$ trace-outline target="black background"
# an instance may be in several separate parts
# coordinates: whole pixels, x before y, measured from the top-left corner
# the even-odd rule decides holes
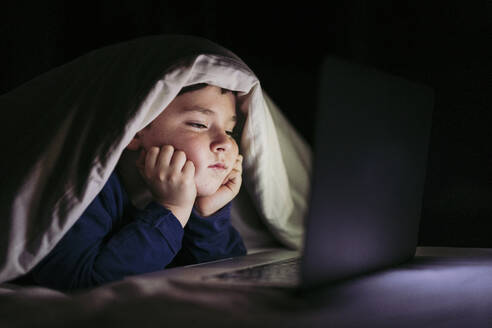
[[[492,33],[490,19],[492,3],[485,1],[367,1],[355,0],[323,3],[323,7],[315,2],[271,3],[208,1],[103,1],[94,3],[61,1],[4,2],[0,14],[1,34],[0,93],[6,92],[36,76],[96,48],[146,35],[159,34],[191,34],[205,37],[232,50],[255,71],[264,88],[308,142],[312,143],[312,129],[318,68],[324,55],[331,54],[374,67],[433,87],[436,95],[428,168],[420,233],[420,245],[480,247],[492,247],[492,177],[491,96],[492,90],[491,57]]]

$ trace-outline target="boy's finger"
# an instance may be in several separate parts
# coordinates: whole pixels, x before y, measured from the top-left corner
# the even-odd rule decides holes
[[[185,152],[180,150],[176,150],[173,155],[170,163],[170,167],[173,173],[181,173],[185,164],[187,160],[187,158]]]
[[[166,170],[169,167],[171,159],[173,155],[174,151],[174,147],[170,145],[166,145],[161,147],[161,149],[158,160],[157,161],[157,169],[161,172],[162,170]]]
[[[195,167],[193,162],[189,160],[187,160],[183,167],[183,169],[182,171],[184,176],[191,178],[193,178],[195,174]]]
[[[150,173],[154,170],[156,163],[157,157],[159,152],[159,148],[157,147],[153,147],[151,148],[150,148],[146,155],[145,162],[145,168],[148,173]]]
[[[234,171],[234,169],[236,170],[240,173],[242,173],[242,155],[240,159],[239,157],[237,161],[236,159],[236,162],[233,168]]]
[[[237,169],[233,168],[231,171],[225,178],[222,182],[222,185],[226,184],[229,180],[233,180],[237,178],[237,176],[239,176],[241,175],[239,171]]]

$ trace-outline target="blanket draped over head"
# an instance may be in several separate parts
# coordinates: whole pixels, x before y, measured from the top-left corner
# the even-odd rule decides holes
[[[47,254],[76,221],[100,191],[116,166],[126,146],[137,132],[148,124],[162,112],[184,86],[200,83],[206,83],[238,92],[238,106],[246,117],[240,140],[240,152],[244,155],[243,182],[252,206],[277,241],[288,247],[298,248],[302,245],[303,223],[309,179],[310,161],[310,149],[263,91],[255,74],[233,53],[205,39],[188,36],[151,36],[96,50],[36,78],[0,97],[0,107],[4,124],[1,140],[2,158],[1,164],[0,221],[0,282],[8,281],[27,272]]]

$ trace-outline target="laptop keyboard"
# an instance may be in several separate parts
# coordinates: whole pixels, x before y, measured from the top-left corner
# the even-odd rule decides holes
[[[300,274],[300,266],[301,258],[295,258],[283,261],[271,263],[225,273],[204,277],[207,280],[217,280],[225,282],[243,282],[263,284],[263,283],[267,284],[272,283],[272,284],[279,283],[289,285],[296,285],[300,280],[299,276]]]

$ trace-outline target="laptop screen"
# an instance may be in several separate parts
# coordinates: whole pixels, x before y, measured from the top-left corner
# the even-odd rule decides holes
[[[426,169],[433,103],[433,93],[430,88],[366,67],[328,56],[321,67],[316,119],[314,157],[309,214],[307,221],[302,276],[304,284],[310,285],[339,279],[400,263],[413,256],[417,245]]]

